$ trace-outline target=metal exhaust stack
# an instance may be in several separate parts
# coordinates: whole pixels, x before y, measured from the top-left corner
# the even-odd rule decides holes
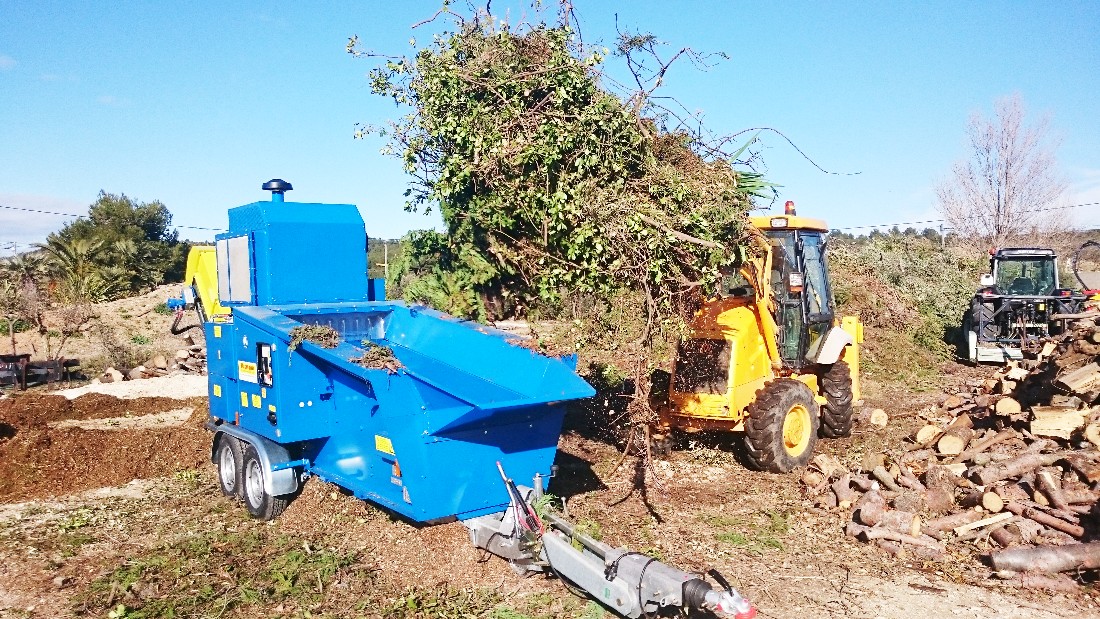
[[[281,179],[272,179],[263,184],[261,188],[272,192],[271,201],[274,202],[280,203],[284,202],[284,193],[287,191],[294,190],[292,184]]]

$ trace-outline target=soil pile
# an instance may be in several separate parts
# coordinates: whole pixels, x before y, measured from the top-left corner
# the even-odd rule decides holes
[[[52,427],[49,423],[66,420],[127,418],[163,413],[181,408],[182,401],[168,398],[121,399],[102,394],[87,394],[72,401],[62,396],[27,393],[0,400],[0,502],[5,502],[62,495],[94,488],[124,484],[132,480],[162,476],[178,471],[201,467],[208,458],[209,435],[202,427],[208,410],[205,398],[195,398],[182,403],[195,411],[182,426],[161,428],[88,430],[77,427]]]

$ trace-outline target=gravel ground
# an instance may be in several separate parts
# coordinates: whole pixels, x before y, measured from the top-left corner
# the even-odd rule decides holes
[[[183,400],[195,397],[203,397],[207,395],[207,377],[202,375],[178,374],[178,375],[112,383],[92,384],[77,388],[63,390],[51,393],[63,396],[71,400],[88,393],[97,393],[111,395],[121,399],[130,399],[152,397],[160,397]]]

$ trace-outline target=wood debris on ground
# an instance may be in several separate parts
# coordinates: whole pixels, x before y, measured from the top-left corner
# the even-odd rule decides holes
[[[857,466],[847,467],[829,455],[818,455],[802,476],[808,495],[824,507],[845,510],[852,516],[845,529],[848,536],[874,544],[891,554],[938,560],[974,552],[1000,576],[1016,586],[1060,590],[1077,587],[1069,572],[1084,580],[1096,580],[1100,566],[1100,314],[1070,323],[1065,332],[1022,361],[1012,361],[985,380],[971,381],[962,392],[944,394],[904,444],[884,454],[866,454]]]

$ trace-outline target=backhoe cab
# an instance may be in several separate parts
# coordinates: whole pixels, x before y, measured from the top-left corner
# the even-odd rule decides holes
[[[862,326],[857,317],[838,318],[825,257],[827,226],[823,221],[797,216],[792,202],[787,202],[785,215],[751,217],[755,255],[725,277],[719,297],[706,303],[693,320],[688,337],[679,346],[665,403],[657,408],[663,431],[743,431],[750,463],[762,470],[785,472],[805,465],[810,460],[818,435],[830,438],[850,435],[852,400],[859,397],[858,365]]]

